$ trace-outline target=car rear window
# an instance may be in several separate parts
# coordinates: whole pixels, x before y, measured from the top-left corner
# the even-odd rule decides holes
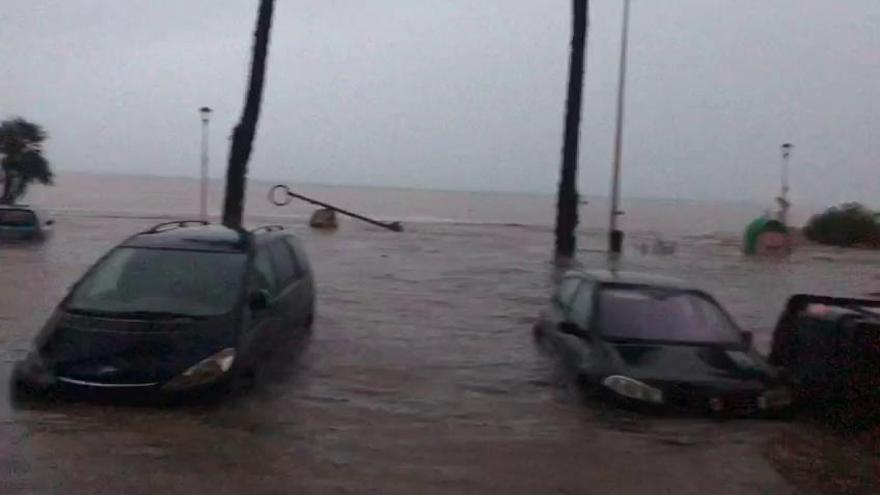
[[[0,210],[0,226],[21,227],[31,227],[37,225],[36,217],[33,212],[27,210],[11,209],[6,210]]]

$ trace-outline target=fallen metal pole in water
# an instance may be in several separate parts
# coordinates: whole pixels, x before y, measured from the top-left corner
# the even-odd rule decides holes
[[[401,232],[403,229],[401,223],[396,221],[387,223],[378,221],[328,204],[299,194],[292,192],[286,185],[280,184],[271,188],[269,194],[269,201],[278,206],[285,206],[291,202],[291,198],[299,199],[354,218],[395,232]],[[284,194],[279,201],[278,194],[279,191]]]

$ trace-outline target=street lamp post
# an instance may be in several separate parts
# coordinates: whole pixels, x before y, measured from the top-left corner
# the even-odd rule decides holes
[[[791,152],[794,146],[790,143],[785,143],[781,145],[782,166],[781,179],[781,193],[778,199],[780,206],[780,210],[779,219],[784,225],[787,224],[787,216],[790,205],[787,197],[789,190],[789,160]]]
[[[200,196],[200,219],[207,221],[208,170],[208,127],[210,115],[212,111],[210,107],[200,107],[199,112],[201,117],[202,127],[201,150],[201,173]]]
[[[609,252],[613,254],[621,254],[623,242],[623,233],[618,226],[618,216],[622,214],[619,207],[621,158],[623,139],[623,126],[625,107],[625,96],[628,42],[630,7],[630,0],[624,0],[621,42],[617,104],[616,127],[612,181],[611,202],[609,216]]]

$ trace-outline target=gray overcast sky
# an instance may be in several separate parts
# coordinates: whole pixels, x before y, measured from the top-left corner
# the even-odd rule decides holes
[[[251,163],[252,177],[331,183],[553,192],[558,174],[570,31],[569,0],[277,0],[262,118]],[[768,200],[778,190],[778,145],[786,140],[794,143],[792,188],[794,201],[820,203],[853,199],[879,205],[880,189],[880,0],[633,0],[623,194],[634,196]],[[19,114],[44,125],[51,135],[47,154],[60,170],[197,175],[199,132],[198,106],[213,106],[211,154],[214,175],[222,175],[228,150],[227,138],[241,110],[256,4],[255,0],[4,0],[0,16],[0,118]],[[583,193],[606,195],[609,185],[621,1],[592,0],[579,177]]]

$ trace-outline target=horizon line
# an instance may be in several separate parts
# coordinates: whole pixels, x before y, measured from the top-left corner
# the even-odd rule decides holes
[[[329,187],[346,187],[380,189],[391,189],[436,192],[507,194],[554,198],[557,193],[550,191],[533,191],[502,189],[452,189],[440,187],[395,185],[380,185],[349,182],[345,183],[317,182],[296,180],[290,182],[296,184]],[[199,177],[189,175],[155,174],[143,172],[125,172],[106,170],[86,170],[56,169],[56,173],[68,174],[96,175],[169,179],[183,179],[195,181],[199,181]],[[753,205],[770,204],[771,200],[763,201],[755,198],[737,199],[654,196],[630,196],[622,199],[624,202],[634,200],[711,202]],[[249,180],[263,182],[284,182],[280,179],[254,176]],[[586,194],[581,197],[611,201],[610,197],[596,194]],[[209,181],[224,181],[225,177],[209,176]],[[817,204],[801,203],[810,206],[822,206]]]

